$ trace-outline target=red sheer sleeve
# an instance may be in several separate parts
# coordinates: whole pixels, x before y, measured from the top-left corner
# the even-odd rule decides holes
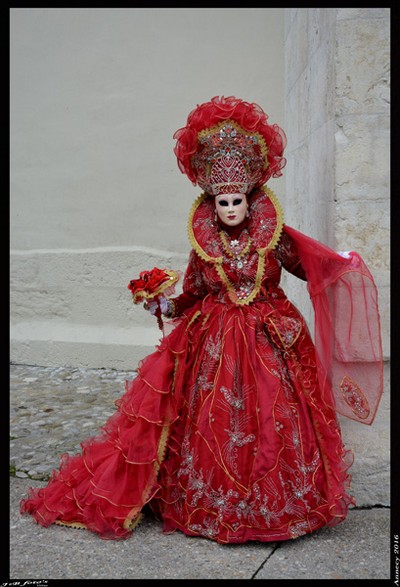
[[[291,236],[287,232],[282,232],[280,239],[276,248],[275,249],[275,257],[281,262],[284,269],[302,280],[306,280],[305,272],[300,260],[295,242]]]
[[[377,288],[370,272],[360,255],[352,251],[350,258],[345,258],[328,247],[286,225],[283,231],[292,238],[296,246],[300,261],[306,276],[308,289],[315,313],[315,342],[318,366],[318,373],[321,389],[327,401],[333,401],[337,411],[345,416],[366,424],[372,424],[379,404],[383,389],[383,363]]]
[[[173,317],[180,316],[185,310],[193,305],[197,301],[205,296],[207,292],[202,276],[199,257],[196,254],[194,250],[191,250],[188,265],[185,274],[182,288],[184,292],[180,295],[171,299],[174,305],[174,310]]]

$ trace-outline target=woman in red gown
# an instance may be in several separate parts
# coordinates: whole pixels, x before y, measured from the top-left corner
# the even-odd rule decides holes
[[[81,452],[75,456],[63,455],[61,465],[44,488],[30,490],[29,496],[21,502],[21,512],[29,512],[43,527],[53,523],[88,529],[107,539],[126,539],[140,519],[147,503],[162,521],[165,533],[179,530],[188,535],[205,537],[221,543],[288,540],[344,520],[353,499],[349,492],[351,453],[344,448],[336,412],[371,425],[382,393],[382,358],[376,285],[358,253],[339,254],[284,224],[282,211],[276,196],[264,185],[269,178],[282,175],[286,138],[281,128],[269,124],[267,115],[257,106],[233,97],[217,97],[191,111],[185,127],[177,131],[175,151],[181,171],[204,190],[192,207],[187,225],[191,249],[181,296],[160,299],[164,315],[170,318],[173,329],[139,365],[137,377],[126,383],[126,393],[116,402],[117,410],[95,437],[83,441]],[[315,336],[313,341],[303,318],[279,286],[282,268],[307,282],[315,313]],[[153,313],[154,303],[146,304]]]

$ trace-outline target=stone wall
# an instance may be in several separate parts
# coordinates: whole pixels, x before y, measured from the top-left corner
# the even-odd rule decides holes
[[[389,140],[390,10],[385,8],[285,9],[285,128],[288,138],[286,177],[285,217],[288,224],[340,251],[354,250],[361,254],[369,267],[378,286],[385,365],[385,388],[378,413],[372,428],[341,419],[343,435],[347,444],[354,452],[353,489],[358,505],[389,504],[390,457],[389,374],[390,347],[389,302],[389,224],[390,218],[389,195]],[[304,285],[288,275],[285,288],[312,323],[311,306]]]

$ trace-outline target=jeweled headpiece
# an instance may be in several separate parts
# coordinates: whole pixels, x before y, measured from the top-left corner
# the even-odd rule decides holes
[[[264,170],[268,167],[267,150],[263,137],[257,132],[248,133],[233,120],[226,120],[211,128],[198,132],[198,148],[192,159],[191,163],[197,177],[197,184],[209,194],[216,195],[223,193],[248,193],[257,183],[260,179]]]
[[[186,126],[175,133],[174,137],[177,141],[174,151],[177,157],[179,169],[187,175],[194,185],[198,184],[207,194],[214,195],[239,192],[248,194],[253,189],[262,185],[271,177],[279,177],[286,162],[282,155],[286,144],[286,138],[282,129],[277,125],[268,125],[266,113],[256,104],[245,102],[234,97],[214,97],[211,101],[198,106],[189,115]]]

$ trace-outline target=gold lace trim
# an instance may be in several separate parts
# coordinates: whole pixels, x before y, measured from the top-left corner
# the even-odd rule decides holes
[[[273,236],[267,246],[264,250],[270,251],[274,249],[278,243],[282,232],[284,221],[284,217],[283,210],[279,201],[275,193],[269,188],[263,185],[262,190],[267,194],[273,205],[275,209],[276,213],[277,223]]]
[[[85,529],[87,528],[85,524],[78,522],[65,522],[61,520],[55,520],[54,524],[61,526],[63,526],[80,529]]]
[[[247,305],[252,302],[259,292],[261,285],[264,272],[265,264],[265,251],[261,250],[258,250],[258,263],[256,277],[254,287],[250,294],[245,298],[239,298],[236,293],[235,287],[231,282],[225,272],[221,264],[216,264],[216,269],[220,277],[227,288],[230,299],[237,305]]]
[[[59,520],[55,520],[54,524],[61,526],[77,529],[88,530],[87,526],[83,523],[77,522],[66,522]],[[125,522],[123,528],[126,529],[132,530],[138,525],[142,522],[144,516],[140,513],[136,518],[130,521],[130,523],[125,526]]]
[[[192,206],[189,214],[187,231],[188,233],[188,238],[191,245],[198,255],[204,260],[210,262],[222,263],[224,257],[212,257],[207,254],[199,244],[194,234],[193,227],[193,218],[198,206],[209,196],[203,192],[197,197]]]
[[[177,313],[177,306],[174,300],[170,298],[168,298],[168,302],[170,305],[170,311],[169,311],[164,315],[168,318],[172,318],[176,317]]]
[[[161,465],[165,457],[168,436],[170,427],[168,424],[164,426],[160,437],[157,454],[157,461],[153,461],[153,467],[156,479]],[[141,506],[135,506],[128,515],[123,524],[123,528],[131,530],[139,523],[142,516],[141,512]],[[150,480],[142,495],[142,499],[143,503],[147,503],[149,501],[151,493],[153,489],[155,479],[151,476]]]

